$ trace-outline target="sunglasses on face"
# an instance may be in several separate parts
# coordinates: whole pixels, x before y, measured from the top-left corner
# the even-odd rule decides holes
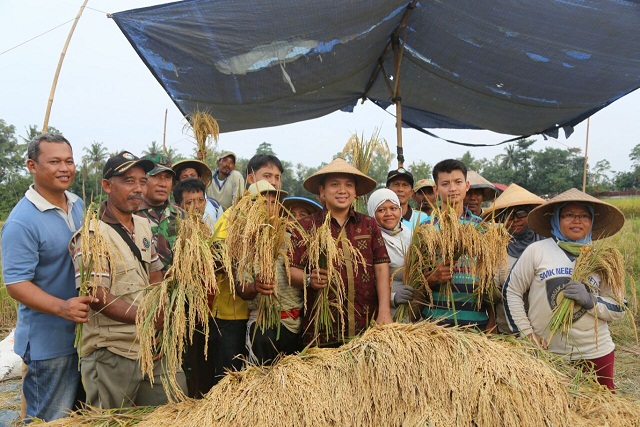
[[[522,219],[527,217],[529,213],[529,211],[525,209],[521,209],[511,213],[510,218],[511,219]]]

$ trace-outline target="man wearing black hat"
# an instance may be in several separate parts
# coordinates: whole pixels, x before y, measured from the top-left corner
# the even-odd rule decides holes
[[[137,305],[150,284],[160,282],[163,276],[162,265],[155,248],[149,220],[133,214],[140,208],[147,190],[147,173],[155,168],[154,162],[139,158],[125,151],[107,160],[103,172],[102,188],[108,197],[99,210],[99,221],[90,228],[105,237],[112,257],[111,262],[92,266],[91,283],[98,301],[90,304],[89,321],[83,325],[80,353],[81,357],[81,374],[86,390],[88,404],[104,409],[146,405],[159,405],[168,402],[160,376],[165,375],[161,361],[157,361],[154,370],[154,385],[151,389],[149,379],[143,375],[138,360],[139,342],[136,336],[136,321]],[[69,245],[76,270],[76,288],[81,286],[80,269],[82,258],[80,235],[76,234]],[[174,375],[186,390],[183,372]],[[162,320],[158,319],[156,327],[161,328]]]
[[[412,197],[414,193],[413,189],[414,183],[414,178],[410,172],[403,168],[389,171],[387,178],[386,187],[396,193],[400,202],[402,211],[402,225],[412,231],[414,227],[428,220],[428,215],[422,212],[415,210],[409,205],[409,201]]]

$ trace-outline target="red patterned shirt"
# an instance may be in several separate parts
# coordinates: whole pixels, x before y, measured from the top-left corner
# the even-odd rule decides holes
[[[359,266],[357,272],[354,276],[354,305],[355,333],[360,335],[373,319],[375,320],[378,303],[374,264],[390,263],[384,241],[379,227],[375,219],[357,212],[351,209],[347,220],[342,227],[333,217],[331,221],[331,229],[332,235],[336,240],[342,230],[352,245],[360,251],[367,263],[366,268]],[[307,294],[304,317],[302,326],[304,343],[307,344],[316,338],[313,334],[313,325],[310,326],[310,317],[317,292],[309,287]],[[307,271],[308,260],[305,247],[297,244],[299,237],[294,234],[294,251],[290,265]],[[327,209],[323,210],[301,220],[302,227],[308,231],[322,225],[327,215]],[[337,317],[335,312],[336,322],[333,328],[333,333],[329,338],[323,333],[318,338],[318,343],[326,345],[340,343],[339,335],[340,327],[337,323]],[[349,336],[347,300],[343,305],[345,323],[345,336]],[[348,273],[345,265],[339,265],[340,271],[346,288],[348,286]],[[334,298],[330,294],[330,301]]]

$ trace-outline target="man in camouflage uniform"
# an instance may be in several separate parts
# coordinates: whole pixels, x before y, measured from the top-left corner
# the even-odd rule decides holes
[[[169,197],[172,191],[173,181],[175,174],[171,167],[170,161],[165,155],[157,155],[153,156],[147,155],[142,159],[151,160],[156,164],[155,168],[148,173],[147,191],[137,215],[148,218],[151,223],[153,237],[156,241],[158,254],[163,265],[164,273],[171,266],[173,259],[173,248],[177,235],[177,226],[178,218],[182,218],[184,214],[181,208],[170,202]]]

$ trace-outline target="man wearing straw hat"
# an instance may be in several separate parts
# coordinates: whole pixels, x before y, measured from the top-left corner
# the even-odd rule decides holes
[[[160,359],[155,362],[153,388],[148,377],[143,375],[138,361],[139,343],[136,332],[137,305],[151,283],[159,283],[163,277],[163,265],[156,251],[149,220],[133,214],[139,209],[146,192],[147,174],[156,166],[151,160],[140,159],[126,150],[108,159],[103,170],[102,187],[108,198],[100,207],[98,223],[94,231],[103,234],[114,260],[106,265],[93,265],[90,274],[97,301],[90,304],[89,321],[83,325],[80,350],[81,357],[81,373],[85,387],[88,404],[104,409],[146,405],[161,405],[168,401],[162,386],[161,377],[167,375]],[[80,235],[76,234],[69,245],[76,271],[76,288],[82,287],[81,267],[83,254]],[[186,383],[183,372],[173,373],[182,387],[186,389]],[[158,319],[156,329],[162,328],[162,319]]]
[[[501,295],[504,283],[513,266],[525,249],[531,244],[543,238],[528,227],[528,215],[531,210],[545,203],[543,199],[514,183],[507,187],[503,193],[495,200],[493,205],[482,214],[484,218],[505,224],[512,238],[507,247],[507,263],[496,277],[495,282],[499,293],[496,297],[494,308],[497,328],[499,333],[507,334],[511,333],[505,314]]]
[[[436,205],[437,196],[434,190],[435,182],[431,179],[421,179],[416,182],[413,189],[414,191],[413,199],[416,204],[418,210],[430,215],[432,210],[432,206]]]
[[[224,151],[217,157],[216,164],[218,168],[213,174],[211,184],[207,188],[207,196],[218,201],[224,210],[228,209],[238,197],[241,197],[244,192],[245,183],[242,174],[235,169],[236,161],[236,154],[230,151]]]
[[[427,304],[422,312],[423,317],[434,320],[446,325],[473,326],[480,330],[491,331],[494,326],[494,319],[493,310],[484,301],[478,306],[475,291],[475,279],[465,272],[463,261],[459,261],[451,268],[449,264],[442,263],[436,266],[428,275],[428,284],[432,291],[433,304]],[[467,169],[462,161],[451,159],[447,159],[436,164],[433,169],[433,177],[436,184],[435,190],[442,203],[442,209],[453,209],[461,222],[478,224],[482,219],[474,215],[463,203],[470,184],[467,178]],[[455,301],[451,305],[449,296],[446,291],[441,291],[443,284],[451,281],[451,290],[455,296]],[[432,215],[431,222],[438,228],[438,218]]]
[[[482,203],[486,201],[492,201],[496,198],[498,191],[496,187],[490,182],[474,171],[467,171],[467,179],[470,185],[470,187],[466,194],[464,201],[464,205],[476,216],[481,216],[482,212]]]
[[[210,187],[212,180],[212,174],[211,170],[207,164],[199,160],[193,159],[187,159],[173,164],[172,168],[175,174],[174,181],[180,182],[188,178],[195,178],[199,179],[204,183],[206,187]],[[222,216],[223,209],[218,201],[210,197],[206,197],[205,212],[203,216],[205,222],[213,228],[218,219]]]
[[[319,227],[325,220],[327,213],[331,215],[330,226],[333,239],[347,239],[366,259],[367,267],[359,266],[356,273],[351,260],[345,260],[345,265],[338,266],[346,287],[346,300],[343,308],[346,314],[346,338],[351,338],[363,332],[374,317],[378,324],[386,324],[392,321],[390,313],[390,282],[389,259],[380,229],[375,219],[355,211],[352,206],[356,197],[365,195],[375,189],[377,183],[341,158],[337,158],[305,180],[304,186],[309,192],[321,196],[325,203],[325,209],[301,220],[302,227],[307,230]],[[304,247],[297,245],[291,260],[291,281],[294,286],[307,288],[305,315],[303,323],[303,343],[307,344],[317,339],[320,346],[340,346],[343,342],[335,326],[333,334],[327,338],[325,334],[315,338],[309,328],[310,322],[309,318],[317,293],[327,286],[327,271],[323,269],[307,271],[308,258]]]
[[[529,212],[529,227],[540,235],[548,238],[531,244],[524,251],[511,271],[503,289],[505,311],[511,329],[541,346],[572,361],[583,361],[579,365],[586,371],[595,373],[597,381],[611,390],[615,389],[613,381],[614,367],[614,344],[608,326],[609,322],[621,319],[624,315],[626,305],[623,261],[620,255],[614,264],[607,260],[616,252],[605,246],[593,245],[593,241],[614,235],[624,226],[624,215],[618,208],[580,191],[573,187]],[[574,303],[568,315],[570,320],[565,331],[554,333],[550,324],[556,310],[566,298]],[[600,267],[588,271],[585,278],[573,279],[582,252],[594,254]],[[530,305],[525,311],[525,298]]]
[[[74,286],[73,267],[67,248],[70,237],[82,226],[84,202],[68,190],[76,176],[72,149],[68,140],[59,134],[37,135],[28,145],[26,166],[33,177],[33,183],[11,212],[2,229],[2,270],[7,293],[19,303],[14,349],[28,368],[23,383],[23,393],[26,400],[26,417],[34,417],[49,421],[64,417],[73,407],[80,383],[77,352],[74,347],[74,327],[87,321],[91,296],[78,296]]]

